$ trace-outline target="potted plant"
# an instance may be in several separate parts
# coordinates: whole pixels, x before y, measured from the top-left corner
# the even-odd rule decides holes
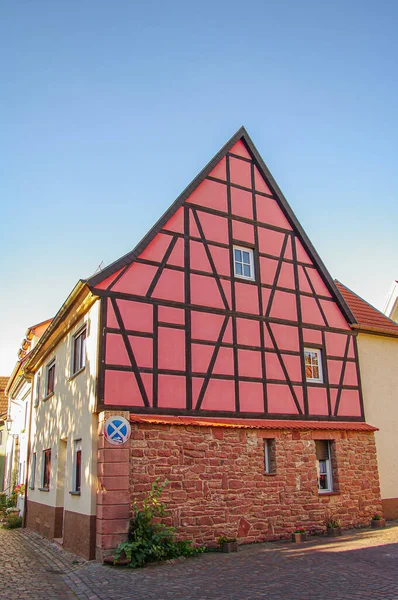
[[[386,523],[385,519],[383,518],[382,517],[380,514],[376,513],[372,518],[371,523],[371,527],[374,528],[381,528],[385,527]]]
[[[223,536],[218,539],[218,545],[220,546],[220,550],[225,553],[236,552],[238,551],[238,544],[236,538],[230,538]]]
[[[330,536],[335,537],[340,536],[342,535],[342,531],[340,521],[336,518],[331,517],[326,520],[327,535]]]
[[[306,541],[306,533],[304,529],[297,528],[292,534],[292,542],[295,543],[301,543]]]

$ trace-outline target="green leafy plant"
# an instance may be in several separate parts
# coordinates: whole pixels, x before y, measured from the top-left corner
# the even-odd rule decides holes
[[[230,543],[236,542],[236,538],[231,538],[223,536],[221,536],[218,540],[218,545],[221,546],[225,544]]]
[[[19,516],[14,513],[11,513],[7,515],[5,525],[4,523],[4,528],[9,529],[13,529],[17,528],[22,527],[22,517]]]
[[[341,526],[339,519],[333,517],[329,517],[326,521],[325,523],[327,528],[329,529],[332,528],[340,528]]]
[[[7,500],[7,498],[6,493],[2,492],[4,493],[0,493],[0,510],[4,510],[6,506]]]
[[[292,533],[297,534],[305,534],[305,530],[303,529],[298,529],[298,528]]]
[[[372,518],[372,520],[381,520],[382,518],[380,514],[376,513]]]
[[[130,523],[128,541],[121,543],[116,550],[114,558],[115,565],[121,557],[126,557],[128,561],[128,566],[133,568],[142,567],[148,562],[167,560],[181,556],[187,557],[205,551],[205,548],[198,548],[193,546],[191,540],[175,541],[175,528],[167,526],[159,520],[166,515],[166,507],[160,500],[163,489],[168,483],[167,479],[161,483],[158,477],[152,485],[151,489],[140,508],[136,501],[133,506],[134,516]]]

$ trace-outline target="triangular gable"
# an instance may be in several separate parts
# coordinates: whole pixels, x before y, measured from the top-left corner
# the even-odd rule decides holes
[[[111,281],[116,280],[119,274],[115,275],[138,258],[143,251],[149,246],[156,236],[167,223],[175,231],[183,222],[183,215],[180,208],[206,178],[210,176],[217,186],[217,179],[225,182],[225,156],[229,153],[254,161],[254,178],[258,192],[264,194],[264,199],[269,198],[269,210],[273,211],[272,202],[282,210],[284,222],[294,230],[302,245],[302,253],[305,258],[308,254],[310,264],[316,266],[326,287],[336,300],[342,312],[349,323],[356,323],[355,318],[344,300],[315,249],[301,226],[276,182],[261,157],[243,126],[236,133],[212,159],[174,202],[133,250],[87,280],[94,294],[96,287],[103,288],[105,279]],[[244,187],[248,180],[250,163],[245,164],[239,161],[239,171],[236,171],[236,184]]]

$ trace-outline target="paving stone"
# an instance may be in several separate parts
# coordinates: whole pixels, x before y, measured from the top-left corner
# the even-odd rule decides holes
[[[285,542],[267,543],[241,547],[239,552],[234,554],[209,553],[184,561],[137,570],[105,566],[93,561],[89,562],[63,550],[53,543],[28,530],[0,530],[0,598],[10,600],[36,600],[44,598],[48,600],[166,600],[207,600],[215,598],[223,600],[398,600],[398,523],[393,523],[383,530],[351,530],[341,538],[314,537],[300,546]]]

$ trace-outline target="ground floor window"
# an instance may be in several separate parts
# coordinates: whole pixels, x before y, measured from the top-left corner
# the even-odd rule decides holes
[[[275,439],[264,439],[264,472],[267,474],[271,474],[276,472],[276,466]]]
[[[73,491],[80,492],[81,488],[81,464],[82,444],[81,440],[76,440],[74,450],[74,466],[73,487]]]
[[[333,489],[332,475],[331,460],[331,445],[329,440],[315,440],[316,451],[318,482],[318,489],[320,493],[325,492],[331,492]]]
[[[51,463],[51,449],[48,449],[43,451],[43,483],[42,487],[48,489],[50,486]]]
[[[33,489],[35,488],[36,465],[36,453],[35,451],[32,455],[31,468],[30,484],[30,488]]]

